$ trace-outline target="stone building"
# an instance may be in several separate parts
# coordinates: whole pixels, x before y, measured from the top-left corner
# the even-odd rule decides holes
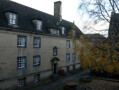
[[[108,34],[108,38],[113,41],[116,41],[116,43],[119,39],[119,20],[118,16],[119,18],[119,13],[116,13],[112,12],[111,15],[109,29]]]
[[[103,43],[106,39],[104,36],[98,33],[94,33],[96,34],[85,34],[85,37],[91,41],[91,42],[97,46],[101,45],[99,44],[103,44]]]
[[[73,50],[74,46],[69,35],[69,32],[73,32],[74,36],[78,38],[83,34],[76,26],[76,25],[68,21],[62,19],[61,8],[61,1],[55,2],[54,5],[54,16],[34,9],[17,3],[9,0],[0,0],[0,89],[4,89],[14,87],[20,87],[25,85],[29,83],[35,83],[41,80],[42,79],[49,77],[54,74],[57,74],[59,68],[63,69],[67,72],[80,68],[80,64],[79,60],[77,60],[76,54]],[[75,29],[73,28],[71,27],[75,27]]]

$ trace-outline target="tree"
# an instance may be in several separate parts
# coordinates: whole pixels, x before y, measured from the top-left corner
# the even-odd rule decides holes
[[[118,57],[119,53],[119,49],[118,51],[119,46],[119,42],[114,45],[116,46],[112,47],[108,41],[108,39],[105,39],[103,42],[103,43],[97,45],[96,43],[92,43],[89,39],[85,38],[85,36],[81,36],[79,40],[78,38],[78,40],[73,37],[72,39],[75,45],[74,51],[78,54],[77,55],[78,60],[80,60],[81,65],[84,70],[88,70],[89,68],[93,69],[91,70],[99,73],[106,73],[110,74],[108,73],[115,75],[119,75],[119,60],[118,62],[119,56]]]
[[[99,22],[103,22],[104,26],[106,22],[107,23],[110,24],[111,15],[112,11],[114,14],[119,12],[119,8],[118,3],[119,5],[119,0],[81,0],[79,6],[79,12],[84,16],[85,16],[84,14],[88,15],[86,16],[89,17],[90,21],[92,21],[94,25],[97,24],[99,24]],[[85,25],[84,28],[85,29],[89,29],[87,30],[92,29],[96,31],[106,31],[108,30],[108,26],[107,29],[102,30],[98,29],[98,30],[94,28],[88,24],[89,25]],[[116,29],[115,32],[117,32]]]

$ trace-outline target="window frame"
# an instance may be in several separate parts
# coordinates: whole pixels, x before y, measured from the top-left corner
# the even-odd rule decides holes
[[[76,53],[72,53],[72,61],[76,61]],[[75,59],[74,57],[75,54]]]
[[[58,51],[57,47],[54,47],[53,50],[53,56],[57,56],[58,52]],[[56,51],[55,52],[55,50],[56,50]]]
[[[65,35],[65,27],[62,27],[62,29],[61,34],[64,35]]]
[[[74,71],[76,70],[76,66],[74,64],[72,67],[73,72]]]
[[[42,30],[43,24],[42,20],[37,20],[36,23],[36,30],[40,31],[44,31]],[[40,23],[42,24],[39,24]],[[40,28],[39,29],[39,27],[40,27]]]
[[[27,47],[27,37],[23,35],[19,35],[17,36],[17,46],[18,48],[26,48]],[[25,38],[25,42],[24,42],[24,45],[19,45],[19,42],[20,42],[20,44],[22,44],[23,43],[23,41],[20,39],[20,41],[19,41],[19,38],[21,38],[22,37],[22,39]],[[21,42],[22,41],[22,42]]]
[[[37,56],[33,56],[33,67],[36,67],[41,65],[41,56],[39,55],[35,55]],[[36,63],[35,59],[38,58],[39,56],[39,64],[36,64]]]
[[[66,47],[67,49],[70,48],[70,40],[66,40]]]
[[[9,25],[17,25],[18,21],[17,23],[18,19],[18,15],[15,13],[9,12],[9,14],[8,19],[9,17],[8,21]],[[14,22],[14,23],[13,24],[13,22]]]
[[[36,83],[40,81],[40,74],[36,74],[35,76],[34,74],[34,82],[36,82]]]
[[[37,48],[41,48],[41,38],[39,37],[34,37],[33,40],[33,48]],[[35,46],[35,39],[39,39],[40,40],[39,45],[38,47]],[[38,45],[38,42],[37,43]]]
[[[70,62],[70,53],[66,53],[66,61],[69,62]],[[68,58],[69,55],[69,60]]]
[[[25,56],[21,56],[23,57],[17,57],[17,63],[17,69],[23,69],[27,68],[27,57]],[[21,62],[19,60],[18,62],[19,59],[20,58],[26,58],[24,59],[26,60]],[[24,62],[26,63],[22,63]],[[18,65],[20,64],[22,65]],[[19,63],[18,63],[19,62],[21,63]],[[23,65],[24,64],[24,67]]]
[[[24,78],[19,78],[18,81],[18,87],[22,87],[26,85],[26,77],[22,77]],[[19,85],[20,84],[22,85]]]

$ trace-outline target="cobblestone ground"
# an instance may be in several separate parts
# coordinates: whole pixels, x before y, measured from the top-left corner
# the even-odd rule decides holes
[[[87,86],[92,88],[92,90],[119,90],[119,82],[106,81],[104,80],[93,79],[92,82],[88,83],[83,83],[83,85]]]

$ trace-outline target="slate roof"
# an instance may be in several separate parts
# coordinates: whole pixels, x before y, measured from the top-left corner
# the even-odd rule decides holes
[[[106,38],[102,35],[98,33],[94,33],[96,34],[85,34],[86,37],[90,39],[104,39]]]
[[[51,34],[50,33],[48,29],[49,28],[59,29],[57,25],[58,20],[52,15],[50,15],[48,14],[34,9],[23,5],[17,3],[9,0],[0,0],[0,27],[7,28],[9,28],[9,30],[15,30],[23,32],[38,33],[42,33],[38,31],[37,31],[35,26],[33,22],[32,21],[32,20],[37,19],[39,19],[43,21],[43,33],[47,34]],[[12,12],[18,14],[18,27],[16,28],[14,28],[8,25],[8,22],[5,15],[5,12]],[[74,25],[74,24],[68,21],[64,20],[63,19],[60,25],[65,27],[66,29],[66,33],[70,31],[68,30],[71,30],[72,25]],[[83,34],[80,30],[76,27],[77,34]]]

